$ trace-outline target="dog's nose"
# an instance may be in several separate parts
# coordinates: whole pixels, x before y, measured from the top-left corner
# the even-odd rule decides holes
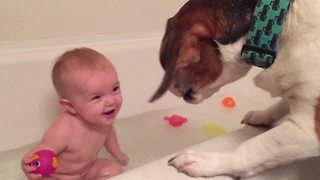
[[[190,89],[186,91],[183,97],[184,100],[188,102],[189,101],[194,99],[193,95],[194,93],[192,89]]]

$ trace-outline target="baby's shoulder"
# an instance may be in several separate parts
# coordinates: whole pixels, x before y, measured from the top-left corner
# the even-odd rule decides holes
[[[72,125],[72,117],[64,114],[61,114],[51,125],[44,134],[42,140],[42,142],[50,142],[47,144],[54,144],[57,146],[62,144],[66,144],[73,136],[74,129],[74,125]]]

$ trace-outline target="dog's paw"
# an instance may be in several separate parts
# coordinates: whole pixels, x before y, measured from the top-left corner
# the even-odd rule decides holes
[[[182,172],[189,176],[194,177],[210,177],[218,175],[222,175],[225,170],[226,169],[223,168],[228,167],[224,165],[225,162],[223,157],[219,156],[219,154],[217,153],[195,152],[193,151],[188,151],[179,154],[173,158],[168,161],[168,164],[174,167],[180,172]]]
[[[257,126],[270,126],[274,121],[271,116],[270,114],[265,111],[251,111],[246,114],[241,122],[241,124],[245,124]]]

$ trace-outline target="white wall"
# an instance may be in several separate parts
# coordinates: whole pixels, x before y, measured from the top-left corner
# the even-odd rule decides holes
[[[163,31],[167,18],[172,17],[187,0],[0,0],[0,45],[12,41],[51,39],[71,37],[88,36],[124,33]]]

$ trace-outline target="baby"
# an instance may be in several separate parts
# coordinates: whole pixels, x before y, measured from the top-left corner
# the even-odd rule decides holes
[[[32,151],[25,155],[22,161],[22,169],[29,179],[36,179],[41,178],[41,175],[32,173],[36,167],[28,165],[33,161],[31,157],[34,152],[43,149],[49,149],[57,154],[59,165],[55,172],[48,177],[42,177],[42,179],[79,179],[83,180],[104,179],[113,176],[122,172],[122,165],[126,165],[129,159],[127,155],[122,152],[119,146],[113,124],[122,104],[122,99],[120,85],[115,68],[109,60],[101,54],[89,48],[80,48],[65,52],[59,57],[55,63],[52,72],[52,78],[53,84],[59,96],[59,102],[65,111],[48,129],[43,136],[39,144]],[[100,158],[98,158],[98,154],[103,145],[116,161]]]

